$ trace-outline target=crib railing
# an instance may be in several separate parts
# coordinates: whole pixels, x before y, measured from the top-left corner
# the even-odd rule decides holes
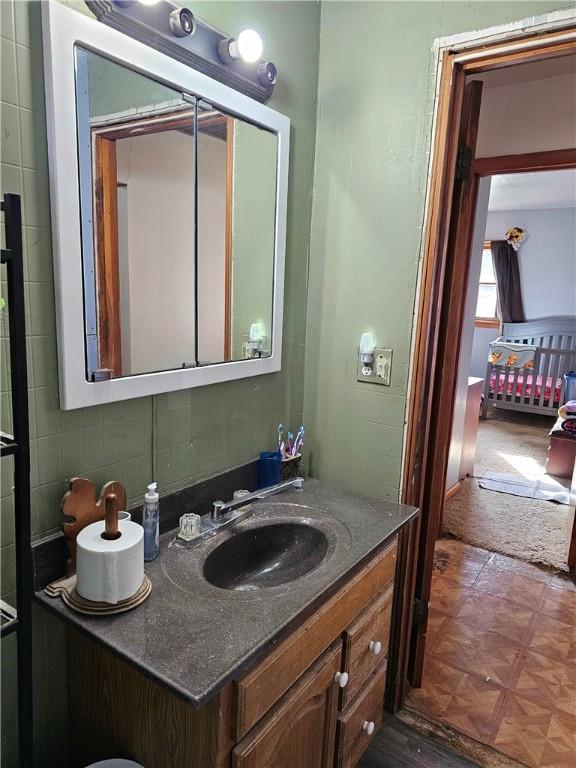
[[[563,334],[547,334],[531,336],[511,335],[505,337],[501,337],[501,340],[510,343],[534,345],[538,347],[576,351],[576,335],[569,333]]]

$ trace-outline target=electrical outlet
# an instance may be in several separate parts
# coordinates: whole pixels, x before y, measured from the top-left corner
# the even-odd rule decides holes
[[[373,355],[373,361],[370,365],[363,362],[360,355],[358,356],[357,373],[357,380],[363,382],[390,386],[391,378],[392,354],[392,349],[376,348]]]

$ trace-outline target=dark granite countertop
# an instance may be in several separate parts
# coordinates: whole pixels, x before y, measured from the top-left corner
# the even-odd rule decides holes
[[[196,706],[204,704],[228,682],[243,675],[333,592],[417,512],[414,508],[390,502],[372,500],[307,479],[302,490],[291,490],[253,504],[254,514],[233,528],[232,532],[259,525],[265,521],[294,517],[305,518],[325,532],[329,541],[327,554],[320,565],[304,576],[287,584],[257,591],[232,591],[211,586],[202,576],[202,565],[207,555],[229,534],[222,533],[191,549],[170,546],[175,532],[162,535],[160,556],[154,562],[146,564],[146,572],[152,583],[152,593],[146,602],[132,611],[112,617],[91,617],[76,613],[66,607],[60,598],[50,598],[42,592],[35,593],[40,604]]]

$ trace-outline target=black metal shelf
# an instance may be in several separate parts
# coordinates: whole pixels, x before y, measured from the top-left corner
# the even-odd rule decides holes
[[[17,610],[4,601],[0,599],[0,636],[4,637],[17,630],[19,624],[17,614]]]
[[[0,431],[0,456],[11,455],[17,453],[18,446],[13,436]]]
[[[14,482],[15,536],[16,570],[16,608],[0,600],[0,637],[15,633],[17,638],[19,768],[28,768],[34,765],[33,754],[33,689],[32,666],[32,613],[33,579],[30,512],[30,463],[25,314],[21,208],[20,195],[4,194],[0,206],[5,215],[5,248],[1,250],[1,263],[7,266],[8,311],[10,350],[10,369],[13,435],[0,434],[0,456],[14,455]]]

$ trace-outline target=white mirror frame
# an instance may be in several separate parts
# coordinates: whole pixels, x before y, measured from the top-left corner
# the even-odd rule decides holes
[[[290,124],[287,117],[96,20],[64,6],[56,0],[42,3],[43,38],[52,226],[58,338],[60,406],[65,410],[201,386],[280,371],[281,365],[285,251]],[[274,132],[278,139],[272,335],[272,352],[269,357],[220,363],[204,367],[169,370],[95,382],[86,380],[81,231],[74,49],[76,45],[91,50],[180,91],[199,96],[226,112]]]

